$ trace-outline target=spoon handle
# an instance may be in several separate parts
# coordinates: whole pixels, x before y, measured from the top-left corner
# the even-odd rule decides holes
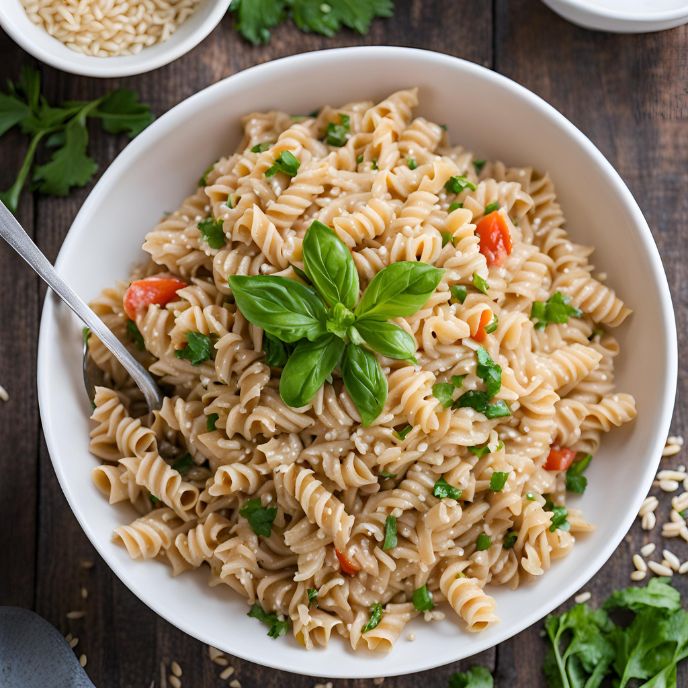
[[[159,388],[151,376],[93,311],[56,272],[54,268],[28,235],[4,204],[0,201],[0,235],[48,285],[90,329],[124,367],[142,392],[150,409],[155,410],[162,406],[162,398]]]

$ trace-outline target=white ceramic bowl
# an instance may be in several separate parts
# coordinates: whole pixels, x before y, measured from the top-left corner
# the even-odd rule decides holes
[[[139,54],[102,58],[80,54],[72,50],[30,20],[19,0],[0,0],[0,25],[16,43],[39,60],[64,71],[85,76],[102,77],[123,77],[148,72],[167,64],[187,53],[205,38],[221,20],[228,8],[228,0],[202,0],[195,12],[178,28],[168,40],[143,49]]]
[[[688,22],[688,0],[542,0],[545,4],[564,18],[583,27],[604,31],[622,33],[641,33],[658,31],[676,27]]]
[[[536,583],[514,590],[494,589],[502,622],[483,634],[466,634],[450,615],[441,623],[414,622],[415,643],[402,639],[389,655],[352,654],[338,638],[324,651],[305,652],[291,638],[269,639],[262,624],[246,616],[247,605],[223,586],[209,589],[204,571],[173,578],[161,562],[134,562],[109,540],[113,527],[132,519],[131,509],[109,506],[91,483],[90,470],[97,462],[87,451],[90,407],[81,380],[80,324],[52,297],[47,297],[42,315],[38,360],[38,389],[44,433],[59,481],[80,524],[107,564],[142,601],[173,624],[206,643],[258,663],[295,672],[328,677],[369,677],[411,673],[462,658],[491,647],[531,625],[578,590],[607,560],[629,528],[652,481],[669,427],[674,398],[677,366],[675,326],[669,290],[656,247],[641,212],[617,173],[587,138],[553,108],[521,86],[480,66],[436,53],[393,47],[360,47],[305,54],[264,64],[215,84],[176,106],[135,139],[110,166],[86,201],[65,240],[56,264],[59,271],[86,300],[128,274],[130,266],[143,256],[137,247],[165,210],[176,207],[210,162],[232,150],[240,136],[239,116],[250,111],[279,108],[298,115],[328,103],[338,104],[357,99],[375,99],[410,85],[420,86],[421,114],[447,125],[454,141],[467,145],[483,158],[499,158],[513,164],[530,164],[551,171],[574,239],[596,245],[595,262],[636,311],[619,333],[622,347],[617,367],[619,389],[635,394],[640,415],[633,424],[607,437],[589,471],[590,485],[580,502],[598,528]]]

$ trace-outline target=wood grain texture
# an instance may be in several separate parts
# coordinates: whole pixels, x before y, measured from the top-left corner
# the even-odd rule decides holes
[[[47,95],[54,100],[93,97],[119,85],[133,88],[160,114],[207,85],[254,64],[310,50],[366,44],[404,45],[440,51],[494,68],[544,97],[585,132],[619,170],[645,213],[663,255],[677,311],[681,344],[685,343],[688,296],[685,233],[688,222],[688,146],[688,28],[642,36],[616,36],[585,31],[566,23],[535,0],[431,0],[398,1],[394,19],[375,22],[367,38],[345,32],[333,39],[299,33],[291,25],[278,28],[268,46],[252,47],[239,40],[228,18],[200,46],[176,62],[153,73],[127,79],[101,80],[81,78],[42,67]],[[9,403],[0,405],[0,516],[13,527],[0,529],[0,552],[13,554],[0,560],[0,603],[32,607],[64,632],[71,631],[81,639],[77,650],[88,655],[87,670],[96,686],[160,686],[172,659],[182,664],[184,686],[223,686],[219,668],[208,661],[207,648],[154,615],[113,576],[82,533],[59,488],[44,443],[39,441],[35,385],[35,360],[39,302],[44,292],[34,277],[4,248],[0,247],[0,352],[0,381],[12,395]],[[536,688],[545,685],[540,670],[545,646],[539,637],[540,623],[511,640],[479,656],[429,672],[384,681],[390,688],[445,687],[451,672],[479,663],[495,670],[497,687]],[[53,260],[75,215],[92,185],[60,200],[25,195],[18,216]],[[586,588],[599,601],[613,589],[627,584],[631,553],[651,538],[635,525],[613,558]],[[231,659],[243,688],[311,688],[317,680],[264,669],[252,663]],[[3,34],[0,38],[0,77],[15,78],[22,63],[32,61]],[[92,131],[91,153],[103,171],[127,141]],[[23,151],[19,137],[4,137],[0,181],[7,185]],[[686,431],[685,405],[678,404],[674,432]],[[336,688],[368,688],[372,681],[335,681]],[[671,544],[682,560],[688,558],[688,544]],[[69,621],[65,615],[71,610],[85,610],[85,619]],[[686,390],[686,372],[680,373],[679,399]],[[688,671],[683,669],[678,685],[688,685]],[[83,560],[95,563],[91,570],[79,566]],[[677,582],[685,595],[688,585],[683,580]]]

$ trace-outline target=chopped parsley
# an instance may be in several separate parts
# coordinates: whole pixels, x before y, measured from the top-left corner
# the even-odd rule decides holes
[[[403,441],[412,430],[414,428],[409,424],[408,424],[399,430],[394,430],[394,435],[399,439]]]
[[[415,159],[413,158],[408,158],[407,161],[407,165],[409,169],[413,170],[417,168],[417,163]]]
[[[371,169],[374,170],[378,170],[378,163],[377,159],[375,159],[371,161]]]
[[[476,174],[479,174],[482,170],[486,163],[486,160],[482,159],[480,160],[474,160],[473,163],[474,168],[476,172]]]
[[[206,421],[206,427],[209,432],[216,430],[216,423],[219,418],[219,414],[215,413],[207,414]]]
[[[87,345],[91,334],[91,331],[89,327],[83,327],[82,330],[82,341],[84,345]]]
[[[482,666],[472,666],[465,672],[451,674],[449,678],[448,688],[494,688],[494,683],[493,678],[489,670]]]
[[[478,537],[476,541],[476,551],[482,551],[487,550],[492,544],[492,540],[490,536],[485,533],[481,533]]]
[[[490,396],[486,391],[470,390],[461,395],[453,404],[453,408],[460,408],[469,407],[483,414],[490,419],[509,416],[511,415],[509,408],[504,399],[490,404]]]
[[[397,476],[396,475],[395,473],[390,473],[386,471],[381,471],[377,474],[384,479],[393,479]]]
[[[450,243],[454,246],[454,239],[451,233],[452,232],[445,231],[441,232],[442,242],[442,247],[443,247]]]
[[[464,176],[455,175],[449,178],[445,184],[445,189],[451,193],[458,194],[467,188],[474,192],[477,189],[476,185]]]
[[[260,498],[253,498],[245,502],[239,512],[249,523],[254,533],[268,538],[271,534],[272,524],[277,514],[277,507],[263,507]]]
[[[385,550],[392,549],[396,547],[398,543],[397,532],[397,521],[396,517],[392,515],[388,515],[385,522],[385,535],[382,549]]]
[[[587,486],[588,480],[583,474],[588,467],[593,458],[591,454],[587,454],[580,459],[574,462],[569,468],[566,473],[566,489],[571,492],[578,494],[583,494]]]
[[[192,456],[188,453],[186,453],[172,463],[171,467],[182,475],[189,471],[188,470],[194,466],[194,462]]]
[[[482,293],[487,295],[489,289],[489,285],[487,281],[478,274],[474,272],[472,276],[472,283],[475,288]]]
[[[484,213],[484,215],[487,215],[495,211],[499,210],[500,206],[501,205],[497,202],[492,202],[485,206]]]
[[[215,163],[213,163],[208,166],[199,180],[198,185],[204,188],[207,184],[207,178],[208,174],[212,171],[215,165]]]
[[[451,297],[461,304],[465,302],[467,295],[467,287],[464,285],[452,285],[450,288]]]
[[[327,126],[326,137],[326,144],[337,147],[342,147],[346,144],[350,131],[350,118],[347,114],[340,113],[339,118],[339,123],[330,122]]]
[[[433,495],[439,499],[450,498],[456,500],[460,499],[462,492],[460,489],[454,487],[445,481],[444,477],[442,477],[436,481],[433,488]]]
[[[155,508],[156,508],[161,504],[161,500],[156,496],[149,492],[148,498],[149,497],[150,504]]]
[[[145,350],[145,345],[143,337],[135,322],[132,320],[127,320],[127,335],[130,340],[135,344],[136,348],[142,351]]]
[[[232,198],[231,195],[229,195],[225,204],[229,209],[233,209],[234,207],[234,203]]]
[[[490,449],[487,443],[482,446],[468,446],[469,451],[479,458],[483,458],[485,456],[490,453]]]
[[[456,388],[458,388],[462,386],[465,378],[465,375],[455,375],[451,376],[450,381]]]
[[[282,151],[271,167],[265,172],[265,176],[269,178],[279,173],[283,173],[290,177],[294,177],[297,173],[300,165],[300,161],[294,154],[287,150]]]
[[[289,627],[289,620],[281,618],[276,614],[266,612],[259,603],[254,603],[251,607],[247,615],[260,621],[269,627],[267,635],[272,638],[276,639],[286,634]]]
[[[490,490],[497,492],[501,492],[503,489],[507,481],[509,476],[509,472],[500,472],[496,471],[492,473],[490,481]]]
[[[382,618],[383,612],[382,605],[379,603],[374,603],[370,608],[370,616],[368,621],[362,628],[362,633],[365,633],[377,627],[380,623]]]
[[[448,408],[452,405],[453,401],[454,386],[452,383],[444,382],[433,384],[432,389],[432,393],[435,398],[438,399],[444,408]]]
[[[485,333],[488,334],[495,332],[498,326],[499,322],[498,316],[495,314],[493,314],[493,317],[490,323],[486,326],[484,328]]]
[[[509,549],[513,548],[513,547],[516,542],[518,538],[518,533],[515,531],[507,531],[503,539],[502,545],[504,549]]]
[[[196,366],[213,357],[213,340],[211,336],[202,334],[201,332],[190,331],[186,333],[187,345],[184,347],[175,351],[176,358],[187,360],[193,365]]]
[[[545,511],[549,511],[552,513],[551,520],[551,524],[549,528],[550,532],[554,532],[558,529],[565,531],[570,530],[570,525],[568,521],[568,510],[563,506],[556,505],[548,499],[544,507]]]
[[[254,153],[261,153],[267,151],[273,144],[273,142],[267,141],[256,144],[250,150]]]
[[[222,248],[226,242],[226,237],[224,233],[223,224],[223,219],[207,218],[198,222],[198,228],[203,238],[210,247],[216,249]]]
[[[359,154],[356,158],[356,162],[357,164],[361,164],[363,162],[364,158],[363,154]]]
[[[476,352],[477,360],[477,365],[476,372],[477,376],[481,378],[485,384],[488,395],[492,398],[501,390],[501,380],[502,370],[500,366],[492,360],[487,350],[483,347],[479,347]]]
[[[435,607],[433,600],[432,593],[428,590],[427,585],[423,585],[422,587],[418,588],[413,592],[412,599],[415,609],[421,612],[431,611]]]
[[[310,607],[314,605],[317,607],[319,602],[317,601],[318,595],[318,590],[315,588],[308,588],[307,591],[308,606]]]
[[[529,501],[535,501],[536,497],[534,493],[530,492],[527,492],[526,495],[526,499]]]
[[[570,317],[580,318],[583,314],[581,310],[569,304],[572,298],[559,292],[555,292],[546,302],[536,301],[532,304],[530,317],[535,323],[535,329],[543,329],[550,324],[563,324],[567,323]]]
[[[464,203],[460,202],[453,202],[449,205],[448,210],[449,214],[450,213],[457,209],[463,208]]]

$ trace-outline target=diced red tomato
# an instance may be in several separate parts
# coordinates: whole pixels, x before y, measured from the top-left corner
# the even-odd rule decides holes
[[[335,553],[339,561],[342,572],[347,575],[353,576],[357,574],[360,570],[360,566],[356,563],[350,560],[345,553],[340,552],[339,550],[335,549]]]
[[[492,320],[492,315],[491,310],[487,309],[482,311],[479,323],[475,333],[472,333],[472,338],[479,342],[483,342],[487,335],[485,328],[489,325]]]
[[[553,445],[550,450],[545,466],[545,470],[558,471],[565,471],[571,466],[576,456],[576,452],[568,448],[561,448]]]
[[[481,219],[476,226],[476,232],[479,238],[479,248],[481,253],[485,256],[488,266],[500,266],[503,262],[507,255],[510,255],[512,251],[512,242],[510,233],[505,217],[498,211],[493,211]]]
[[[167,275],[156,275],[132,282],[126,291],[123,300],[124,311],[131,320],[135,320],[137,315],[151,304],[165,305],[174,299],[178,290],[186,287],[187,283],[178,278]]]

